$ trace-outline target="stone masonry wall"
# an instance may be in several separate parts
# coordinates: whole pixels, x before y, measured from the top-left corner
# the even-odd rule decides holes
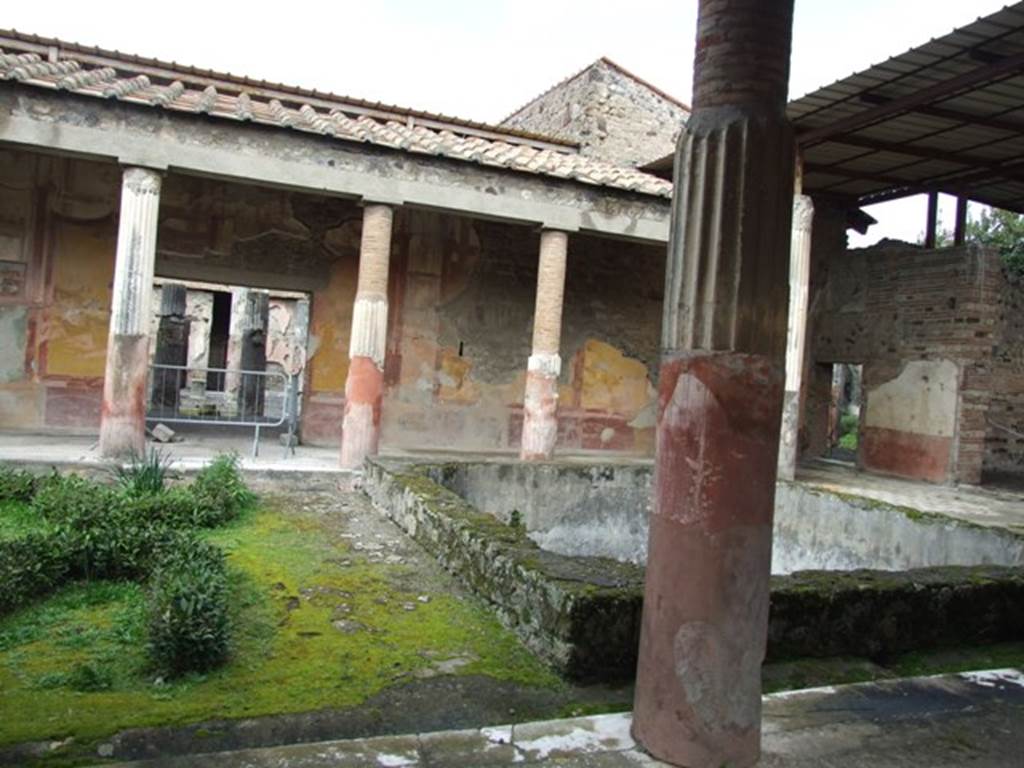
[[[689,116],[689,111],[685,106],[634,77],[606,59],[600,59],[589,67],[541,95],[506,119],[502,125],[570,140],[580,144],[582,154],[623,166],[638,167],[672,153],[682,125]]]
[[[811,357],[815,365],[844,362],[863,364],[865,402],[862,411],[858,462],[865,468],[918,479],[979,483],[986,430],[986,414],[992,389],[992,346],[1000,324],[996,310],[1002,282],[997,253],[971,246],[930,251],[905,244],[886,244],[872,248],[831,255],[820,314],[811,327]],[[808,400],[808,410],[821,407],[821,392],[815,402]]]

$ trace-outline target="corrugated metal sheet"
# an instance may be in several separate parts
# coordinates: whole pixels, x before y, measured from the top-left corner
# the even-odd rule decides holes
[[[993,14],[791,102],[787,111],[797,133],[805,163],[804,190],[843,196],[860,205],[928,191],[946,192],[1024,213],[1024,2],[1011,5]]]

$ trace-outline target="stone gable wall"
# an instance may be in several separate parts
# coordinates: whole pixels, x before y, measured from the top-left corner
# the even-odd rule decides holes
[[[543,94],[504,122],[506,126],[575,141],[580,144],[582,154],[618,165],[638,167],[672,153],[682,125],[690,114],[687,110],[603,61],[599,61],[580,74]]]

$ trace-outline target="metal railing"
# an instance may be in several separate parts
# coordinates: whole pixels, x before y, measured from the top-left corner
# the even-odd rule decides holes
[[[173,424],[199,424],[248,427],[254,428],[252,456],[259,456],[260,429],[286,427],[285,457],[294,452],[298,405],[298,376],[280,371],[261,371],[158,364],[151,364],[146,421]]]

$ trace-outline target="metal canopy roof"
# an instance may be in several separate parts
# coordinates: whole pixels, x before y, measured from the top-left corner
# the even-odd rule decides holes
[[[1022,1],[790,103],[788,110],[804,158],[804,190],[808,193],[829,193],[866,205],[924,192],[940,191],[1024,213],[1024,5]]]

